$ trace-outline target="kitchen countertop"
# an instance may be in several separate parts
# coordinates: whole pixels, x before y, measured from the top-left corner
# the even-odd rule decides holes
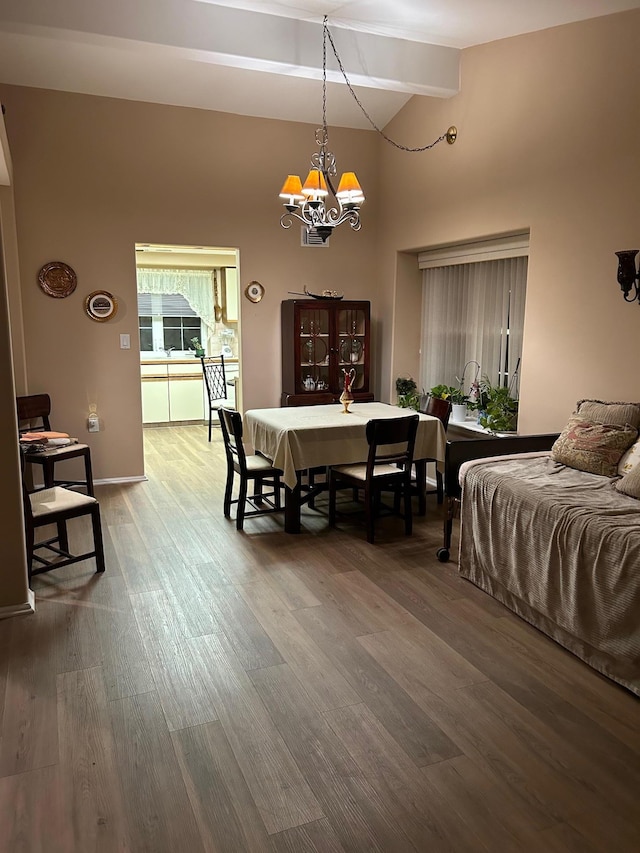
[[[198,362],[201,360],[194,358],[171,358],[161,357],[159,358],[141,358],[140,361],[141,365],[152,364],[152,365],[161,364],[193,364],[194,362]],[[225,364],[238,364],[238,359],[234,357],[225,358]]]

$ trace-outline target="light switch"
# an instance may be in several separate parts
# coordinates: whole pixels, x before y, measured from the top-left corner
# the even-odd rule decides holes
[[[120,349],[130,349],[130,334],[120,334]]]

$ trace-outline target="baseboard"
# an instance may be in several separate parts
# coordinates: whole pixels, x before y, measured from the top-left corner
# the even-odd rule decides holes
[[[2,607],[0,607],[0,620],[22,615],[29,615],[35,613],[36,606],[35,603],[35,594],[31,589],[27,589],[27,601],[23,603],[19,604]]]
[[[116,478],[94,479],[94,485],[120,484],[142,482],[148,481],[147,475],[139,475],[139,476]]]

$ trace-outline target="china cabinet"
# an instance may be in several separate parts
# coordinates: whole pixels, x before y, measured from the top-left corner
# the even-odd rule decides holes
[[[325,403],[329,392],[337,402],[343,389],[345,371],[352,376],[351,390],[356,401],[372,401],[374,397],[370,390],[370,303],[366,301],[306,300],[283,300],[281,310],[282,332],[282,405]]]

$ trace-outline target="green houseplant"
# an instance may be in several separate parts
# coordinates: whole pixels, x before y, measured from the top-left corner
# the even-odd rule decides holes
[[[190,342],[195,350],[195,357],[201,358],[205,356],[205,351],[198,337],[195,337],[190,340]]]
[[[459,405],[467,405],[469,398],[460,387],[439,384],[430,388],[430,395],[435,398],[442,399],[448,399],[452,404]]]
[[[397,377],[395,385],[397,396],[397,406],[405,408],[412,408],[419,412],[420,404],[420,395],[418,391],[416,382],[411,377]]]
[[[452,386],[441,384],[431,388],[430,395],[433,397],[450,401],[451,405],[451,417],[454,422],[462,422],[466,419],[467,413],[467,406],[469,402],[469,396],[462,390],[462,385],[456,386]]]
[[[492,432],[506,432],[515,431],[517,426],[518,402],[512,395],[508,387],[500,385],[495,385],[485,376],[479,384],[479,390],[477,398],[473,406],[479,413],[478,424]]]

